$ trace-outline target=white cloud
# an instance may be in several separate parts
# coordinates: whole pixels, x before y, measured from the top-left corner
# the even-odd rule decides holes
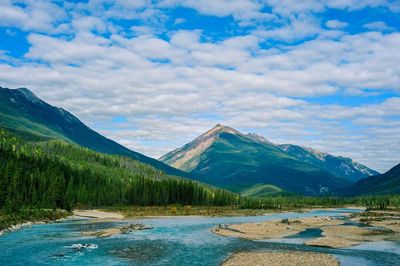
[[[393,30],[393,28],[386,25],[386,23],[382,21],[374,21],[376,22],[372,22],[364,24],[364,28],[371,30],[382,31]]]
[[[15,4],[14,1],[8,0],[0,1],[0,26],[17,27],[26,30],[34,30],[42,32],[51,32],[55,33],[66,29],[67,25],[61,23],[67,16],[66,12],[61,8],[55,4],[53,4],[48,1],[40,0],[22,1],[25,6],[24,8]]]
[[[178,25],[183,23],[187,21],[183,18],[176,18],[174,21],[174,25]]]
[[[163,0],[159,2],[158,6],[164,8],[168,7],[181,6],[194,9],[203,14],[218,16],[222,17],[227,16],[232,16],[239,20],[245,20],[258,19],[266,16],[260,12],[263,6],[259,1],[249,0],[221,0],[217,1],[211,0]]]
[[[271,29],[260,29],[255,33],[267,41],[279,40],[282,41],[288,41],[288,42],[300,40],[315,36],[322,31],[320,27],[320,23],[314,18],[310,16],[301,15],[297,16],[290,17],[289,21],[280,27],[275,27]]]
[[[329,20],[326,22],[326,26],[333,29],[341,29],[346,27],[347,25],[348,27],[348,23],[342,21],[336,20]]]
[[[345,33],[345,23],[334,19],[327,22],[328,30],[321,28],[321,19],[317,15],[327,8],[354,9],[379,5],[394,9],[383,1],[329,1],[329,5],[321,1],[268,1],[269,9],[264,9],[260,1],[234,1],[230,6],[224,1],[107,1],[93,0],[86,3],[66,3],[65,9],[40,1],[38,5],[32,1],[28,9],[5,2],[0,3],[11,12],[0,18],[0,25],[19,28],[28,31],[29,50],[20,60],[9,56],[5,50],[0,52],[0,86],[29,87],[45,100],[69,110],[107,135],[134,149],[156,157],[187,142],[217,123],[224,123],[245,131],[254,131],[276,142],[289,142],[310,146],[339,155],[346,155],[384,171],[395,163],[400,154],[399,135],[400,97],[400,34],[394,30],[389,32]],[[213,42],[202,29],[169,31],[165,33],[164,22],[170,18],[162,10],[178,5],[195,9],[204,14],[218,16],[232,16],[240,26],[253,25],[252,30],[239,32]],[[388,92],[396,96],[375,104],[361,104],[353,108],[343,101],[324,105],[311,102],[310,98],[321,96],[369,97]],[[99,121],[108,121],[114,116],[125,116],[128,121],[113,127]],[[114,23],[114,19],[126,19],[140,23],[128,24],[125,28]],[[33,10],[45,8],[54,9],[55,18]],[[66,35],[53,35],[62,32]]]
[[[199,30],[189,31],[182,30],[175,33],[171,36],[170,42],[174,45],[178,47],[180,47],[184,49],[191,49],[196,45],[198,44],[200,37],[201,32]]]

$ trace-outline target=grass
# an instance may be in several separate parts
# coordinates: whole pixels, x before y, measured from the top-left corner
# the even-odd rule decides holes
[[[283,192],[283,190],[276,186],[268,184],[257,184],[247,189],[242,192],[241,193],[242,196],[262,197],[263,197],[276,194]]]
[[[170,205],[166,206],[124,206],[102,207],[97,208],[106,211],[119,212],[127,218],[134,218],[158,216],[186,216],[190,215],[207,216],[256,216],[263,215],[267,213],[276,213],[288,211],[299,212],[304,212],[313,209],[321,209],[328,208],[327,206],[319,205],[310,205],[298,207],[292,206],[283,206],[279,209],[273,208],[244,208],[240,206],[202,206],[180,205]],[[353,207],[356,205],[352,204],[351,205],[329,206],[333,208]],[[85,206],[80,206],[80,209],[85,209]]]
[[[105,208],[104,210],[109,211],[116,211],[120,212],[127,218],[133,218],[155,216],[186,216],[190,215],[213,216],[253,216],[262,215],[269,212],[276,212],[276,210],[248,209],[242,209],[238,207],[234,206],[192,206],[173,205],[169,206],[152,206],[148,207],[136,206],[126,206]]]
[[[400,210],[395,208],[388,208],[390,209],[381,210],[377,209],[375,210],[371,210],[371,209],[364,212],[359,213],[355,213],[350,217],[360,217],[359,221],[366,224],[370,224],[372,222],[376,222],[392,220],[399,220],[400,218]]]
[[[289,225],[292,224],[299,224],[302,222],[299,220],[291,220],[291,221],[287,218],[283,219],[280,221],[280,223]]]
[[[376,236],[389,234],[393,234],[394,232],[394,231],[389,229],[383,228],[385,229],[377,230],[371,230],[363,234],[363,235],[370,236]]]

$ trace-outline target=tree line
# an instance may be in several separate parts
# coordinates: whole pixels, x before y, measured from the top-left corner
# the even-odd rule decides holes
[[[27,206],[42,208],[61,208],[69,210],[78,205],[90,207],[122,205],[140,205],[144,206],[177,204],[190,205],[237,205],[239,201],[238,195],[225,190],[212,187],[190,180],[166,175],[161,171],[150,166],[122,156],[102,154],[70,143],[55,140],[35,143],[27,142],[1,128],[0,138],[0,209],[15,211]]]
[[[348,205],[366,206],[368,208],[400,207],[400,195],[382,196],[364,196],[348,198],[340,197],[314,197],[279,195],[260,198],[241,197],[237,194],[210,186],[191,180],[170,176],[153,167],[126,157],[100,153],[63,141],[55,140],[35,142],[29,142],[6,130],[0,128],[0,209],[4,212],[16,212],[26,207],[55,209],[60,208],[68,210],[78,206],[87,207],[117,206],[124,205],[151,206],[159,206],[175,204],[186,205],[231,206],[254,209],[281,209],[311,207],[338,207]]]
[[[365,207],[368,209],[385,209],[389,207],[400,208],[400,195],[366,195],[354,197],[347,197],[327,196],[315,197],[291,195],[291,196],[279,196],[271,196],[259,198],[241,198],[240,204],[241,208],[256,209],[294,209],[312,207],[334,207],[357,206]]]

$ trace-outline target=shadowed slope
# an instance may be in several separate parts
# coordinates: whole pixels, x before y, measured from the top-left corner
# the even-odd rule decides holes
[[[366,194],[373,195],[400,194],[400,164],[399,164],[388,171],[386,173],[362,179],[356,183],[350,186],[345,188],[338,191],[337,194],[347,196],[362,195]]]

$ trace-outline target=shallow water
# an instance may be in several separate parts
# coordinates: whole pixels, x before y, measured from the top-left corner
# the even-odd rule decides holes
[[[328,253],[337,257],[343,265],[397,265],[400,260],[400,242],[386,242],[368,243],[355,247],[344,249],[336,249],[309,247],[302,244],[304,239],[308,239],[319,235],[319,230],[310,230],[293,237],[285,238],[280,240],[254,241],[218,236],[210,233],[209,229],[221,223],[227,223],[260,222],[265,220],[315,216],[341,216],[350,209],[339,209],[335,210],[316,210],[306,213],[285,213],[252,217],[184,217],[134,220],[134,222],[153,226],[154,229],[134,232],[130,234],[116,235],[106,238],[87,237],[80,234],[84,231],[102,229],[120,225],[130,222],[106,223],[93,223],[88,219],[74,220],[66,220],[60,223],[46,224],[40,224],[0,236],[0,265],[166,265],[218,265],[236,251],[267,250],[297,250],[314,251]]]

